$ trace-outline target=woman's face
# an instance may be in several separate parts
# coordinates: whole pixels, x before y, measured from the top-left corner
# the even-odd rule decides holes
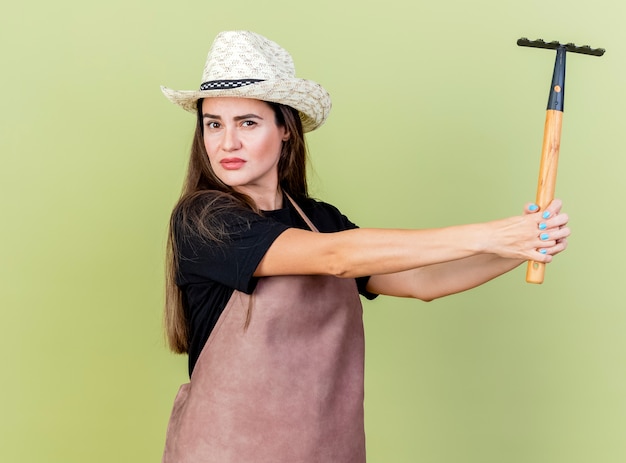
[[[273,109],[265,101],[243,98],[218,97],[204,99],[202,103],[203,133],[204,144],[213,172],[226,184],[240,192],[255,196],[276,193],[278,186],[278,163],[283,142],[289,138],[286,128],[277,126]]]

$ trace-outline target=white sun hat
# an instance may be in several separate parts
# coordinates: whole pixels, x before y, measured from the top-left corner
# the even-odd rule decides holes
[[[202,76],[202,83],[199,90],[178,91],[162,86],[161,90],[170,101],[193,113],[197,112],[197,101],[204,98],[219,97],[236,97],[256,99],[291,106],[299,112],[305,133],[320,127],[327,118],[331,108],[331,100],[327,91],[320,85],[315,82],[295,77],[295,68],[292,58],[288,52],[276,43],[258,34],[248,31],[225,31],[217,35],[209,51]]]

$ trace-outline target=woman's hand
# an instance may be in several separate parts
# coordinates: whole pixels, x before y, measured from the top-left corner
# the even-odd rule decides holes
[[[484,252],[490,252],[506,258],[533,260],[537,262],[547,263],[551,261],[553,256],[563,251],[567,246],[567,238],[571,232],[567,225],[569,218],[566,213],[561,213],[562,202],[556,198],[544,211],[538,211],[537,206],[529,203],[525,206],[524,215],[487,223],[492,229]]]
[[[561,214],[562,202],[560,199],[554,199],[546,210],[549,214],[548,219],[544,219],[539,225],[539,228],[550,234],[553,231],[558,231],[561,229],[567,229],[567,233],[563,238],[557,239],[555,245],[548,249],[545,246],[541,249],[546,249],[546,253],[553,256],[561,252],[567,248],[567,237],[572,233],[568,226],[567,227],[569,218],[567,214]],[[530,203],[525,206],[524,210],[525,214],[539,213],[537,204]],[[559,220],[554,220],[556,216],[559,216]],[[542,217],[543,219],[543,213],[540,213]],[[556,224],[561,223],[561,225]]]

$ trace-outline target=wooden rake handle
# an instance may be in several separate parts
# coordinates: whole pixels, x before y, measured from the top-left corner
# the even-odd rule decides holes
[[[556,183],[558,163],[563,112],[558,110],[547,110],[544,130],[544,134],[536,199],[536,203],[539,207],[540,211],[545,210],[554,198]],[[544,281],[545,267],[544,263],[529,260],[526,275],[526,282],[531,283],[539,284]]]
[[[545,210],[554,198],[556,183],[564,102],[566,50],[564,46],[557,48],[557,52],[547,108],[537,191],[536,202],[541,211]],[[534,261],[529,261],[525,280],[529,283],[541,284],[544,280],[545,270],[545,264]]]

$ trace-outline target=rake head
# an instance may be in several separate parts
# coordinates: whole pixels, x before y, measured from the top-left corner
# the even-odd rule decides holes
[[[540,39],[532,41],[526,38],[521,38],[517,41],[517,45],[521,46],[556,50],[559,49],[563,49],[568,52],[597,56],[601,56],[605,53],[605,49],[601,48],[592,48],[588,45],[578,46],[572,43],[562,44],[558,41],[546,42]]]

